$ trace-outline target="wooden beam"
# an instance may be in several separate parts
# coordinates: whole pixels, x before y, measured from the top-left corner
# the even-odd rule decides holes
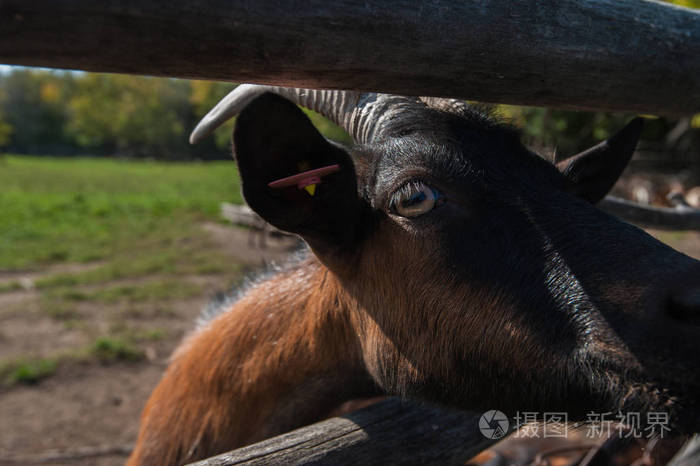
[[[152,0],[0,0],[0,63],[111,72],[273,84],[304,87],[367,90],[416,95],[452,96],[492,102],[678,115],[700,112],[700,12],[646,0],[439,0],[424,3],[405,0],[313,0],[280,2],[275,0]]]
[[[640,205],[631,201],[611,196],[608,196],[597,204],[598,207],[607,212],[628,221],[644,227],[648,227],[666,230],[696,230],[700,231],[700,209],[696,209],[689,207],[666,208]]]
[[[479,414],[440,409],[414,403],[403,403],[396,399],[388,399],[364,409],[341,417],[331,419],[221,455],[193,464],[203,466],[315,464],[316,465],[369,464],[413,465],[420,464],[461,465],[494,442],[484,437],[478,429]]]

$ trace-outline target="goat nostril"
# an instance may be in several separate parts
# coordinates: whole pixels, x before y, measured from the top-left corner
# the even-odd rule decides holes
[[[670,296],[668,306],[669,315],[681,321],[696,325],[700,324],[700,288],[689,288],[680,290]]]

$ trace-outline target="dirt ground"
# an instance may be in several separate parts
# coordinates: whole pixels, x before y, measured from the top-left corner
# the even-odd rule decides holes
[[[227,284],[215,276],[202,277],[192,276],[189,280],[206,283],[206,292],[199,296],[167,304],[173,309],[167,314],[140,315],[138,319],[152,319],[158,326],[167,328],[167,337],[148,343],[145,359],[139,362],[115,362],[107,365],[91,362],[77,363],[61,369],[57,374],[35,385],[18,385],[0,389],[0,465],[41,463],[46,464],[117,465],[123,464],[130,446],[136,438],[140,413],[149,394],[160,378],[170,354],[185,333],[193,327],[193,322],[214,292],[221,291]],[[0,281],[19,280],[28,284],[27,289],[0,294],[0,353],[4,356],[32,351],[41,353],[42,348],[75,347],[81,334],[49,318],[37,318],[31,309],[37,306],[38,294],[31,287],[31,281],[57,271],[56,267],[44,270],[0,275]],[[291,238],[270,238],[265,249],[249,245],[248,231],[207,223],[203,227],[220,246],[222,253],[232,261],[253,266],[283,258],[297,243]],[[700,233],[683,234],[651,232],[695,258],[700,258]],[[83,453],[97,452],[101,449],[111,450],[113,454],[50,461],[70,453],[77,457]],[[56,266],[71,270],[95,265],[70,265]],[[97,321],[95,325],[108,325]]]
[[[186,332],[192,329],[201,310],[216,292],[226,291],[227,285],[225,278],[211,275],[206,277],[184,277],[199,282],[206,281],[202,296],[167,303],[170,312],[139,315],[137,319],[150,319],[155,326],[166,329],[166,337],[148,344],[144,361],[103,364],[90,361],[71,364],[36,385],[17,385],[7,388],[0,387],[0,464],[45,464],[122,465],[137,434],[140,413],[148,396],[161,377],[170,354]],[[39,292],[30,288],[32,281],[56,272],[79,271],[96,265],[69,264],[33,271],[0,274],[0,282],[14,280],[29,284],[27,289],[0,294],[0,354],[5,358],[31,353],[37,354],[80,346],[85,333],[68,328],[61,322],[32,312],[38,306]],[[290,237],[268,237],[266,249],[250,244],[248,231],[212,223],[203,225],[204,230],[220,245],[221,251],[232,263],[243,264],[252,268],[283,258],[299,244]],[[50,461],[54,458],[98,452],[103,449],[113,450],[115,454]],[[99,315],[101,310],[92,308],[91,315]],[[110,325],[98,320],[94,325]]]

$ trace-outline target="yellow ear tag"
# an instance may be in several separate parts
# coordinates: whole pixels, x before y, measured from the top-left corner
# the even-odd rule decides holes
[[[312,183],[304,185],[304,183],[302,180],[300,187],[304,189],[309,195],[313,196],[315,195],[316,185],[315,183]],[[309,162],[304,160],[298,163],[297,166],[300,171],[307,171],[311,168]]]
[[[311,185],[304,186],[304,188],[303,189],[307,191],[311,196],[315,196],[316,184],[309,184]]]

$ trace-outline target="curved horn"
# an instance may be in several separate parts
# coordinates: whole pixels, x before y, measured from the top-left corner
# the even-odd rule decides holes
[[[453,98],[446,98],[422,96],[420,99],[424,104],[431,108],[454,114],[461,115],[468,113],[471,107],[466,101]]]
[[[362,93],[350,91],[302,89],[260,85],[244,84],[237,87],[217,104],[200,122],[193,131],[190,137],[190,143],[197,143],[225,122],[239,113],[253,100],[263,93],[270,92],[280,95],[298,104],[318,112],[343,128],[359,143],[363,144],[372,141],[381,136],[388,123],[403,111],[406,106],[424,105],[416,99],[406,97],[373,93]]]

